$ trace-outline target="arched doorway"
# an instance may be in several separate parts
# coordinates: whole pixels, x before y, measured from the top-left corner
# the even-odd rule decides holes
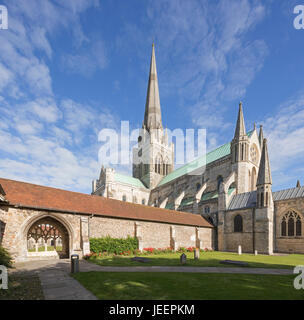
[[[68,231],[64,225],[60,222],[54,218],[50,217],[43,217],[32,224],[28,230],[27,235],[27,246],[28,256],[39,257],[46,257],[69,258],[69,235]]]

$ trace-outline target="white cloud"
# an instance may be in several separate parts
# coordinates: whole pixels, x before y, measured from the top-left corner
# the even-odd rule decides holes
[[[296,180],[300,178],[299,174],[304,174],[299,172],[299,169],[304,162],[304,94],[298,94],[293,98],[281,104],[278,108],[277,114],[268,117],[264,122],[264,127],[265,135],[268,140],[271,165],[274,180],[277,185],[285,185],[288,183],[292,186],[294,185]],[[288,170],[288,175],[284,174]]]
[[[43,99],[41,98],[34,101],[31,101],[25,104],[24,109],[36,115],[42,120],[52,123],[57,121],[57,119],[61,117],[61,113],[58,108],[54,100],[52,99]]]

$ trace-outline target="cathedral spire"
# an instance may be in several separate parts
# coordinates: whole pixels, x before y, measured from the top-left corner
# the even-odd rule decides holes
[[[157,129],[162,128],[161,111],[159,93],[156,64],[155,53],[154,42],[152,45],[152,53],[151,57],[150,70],[146,101],[145,112],[144,120],[143,125],[149,132],[151,128],[152,129]]]
[[[263,146],[264,135],[263,134],[263,127],[264,126],[260,125],[259,138],[260,147],[262,148]]]
[[[263,145],[261,158],[259,168],[257,183],[257,186],[261,186],[267,184],[272,184],[272,180],[271,175],[270,165],[269,161],[267,143],[267,139],[264,139],[263,141]]]
[[[246,135],[246,132],[244,119],[242,106],[242,102],[240,102],[239,105],[239,109],[237,123],[235,131],[234,139],[236,139],[236,140],[241,137]]]

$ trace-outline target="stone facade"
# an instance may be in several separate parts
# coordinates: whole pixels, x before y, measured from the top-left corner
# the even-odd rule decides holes
[[[303,225],[304,219],[304,202],[302,197],[297,199],[292,199],[277,201],[274,204],[275,210],[274,237],[275,241],[274,242],[275,251],[279,252],[292,253],[304,253],[304,236],[303,232],[304,224]],[[292,237],[286,236],[282,236],[282,231],[281,229],[283,216],[290,211],[294,211],[301,217],[302,221],[302,234],[298,236],[297,235]]]

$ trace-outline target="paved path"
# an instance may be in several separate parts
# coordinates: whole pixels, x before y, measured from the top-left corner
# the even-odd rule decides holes
[[[45,261],[34,261],[23,263],[18,263],[15,265],[16,269],[11,270],[10,273],[22,273],[22,272],[39,274],[38,275],[40,279],[43,292],[46,300],[98,300],[91,292],[86,289],[76,280],[69,276],[69,269],[70,263],[66,260],[47,260]]]
[[[15,269],[10,269],[10,273],[20,272],[35,273],[39,276],[44,294],[46,300],[96,300],[97,298],[90,292],[86,289],[76,280],[70,277],[70,260],[46,260],[18,263],[15,265]],[[95,271],[104,272],[173,272],[196,273],[223,273],[246,274],[259,274],[286,275],[293,274],[293,269],[272,269],[262,268],[222,267],[196,267],[174,266],[138,266],[130,267],[108,266],[101,266],[82,260],[80,262],[80,272],[87,272]]]
[[[135,266],[131,267],[109,266],[101,266],[91,263],[85,261],[81,261],[80,268],[81,272],[99,271],[104,272],[172,272],[195,273],[224,273],[247,274],[261,274],[286,275],[293,274],[293,269],[273,269],[263,268],[227,267],[194,267],[172,266]]]

